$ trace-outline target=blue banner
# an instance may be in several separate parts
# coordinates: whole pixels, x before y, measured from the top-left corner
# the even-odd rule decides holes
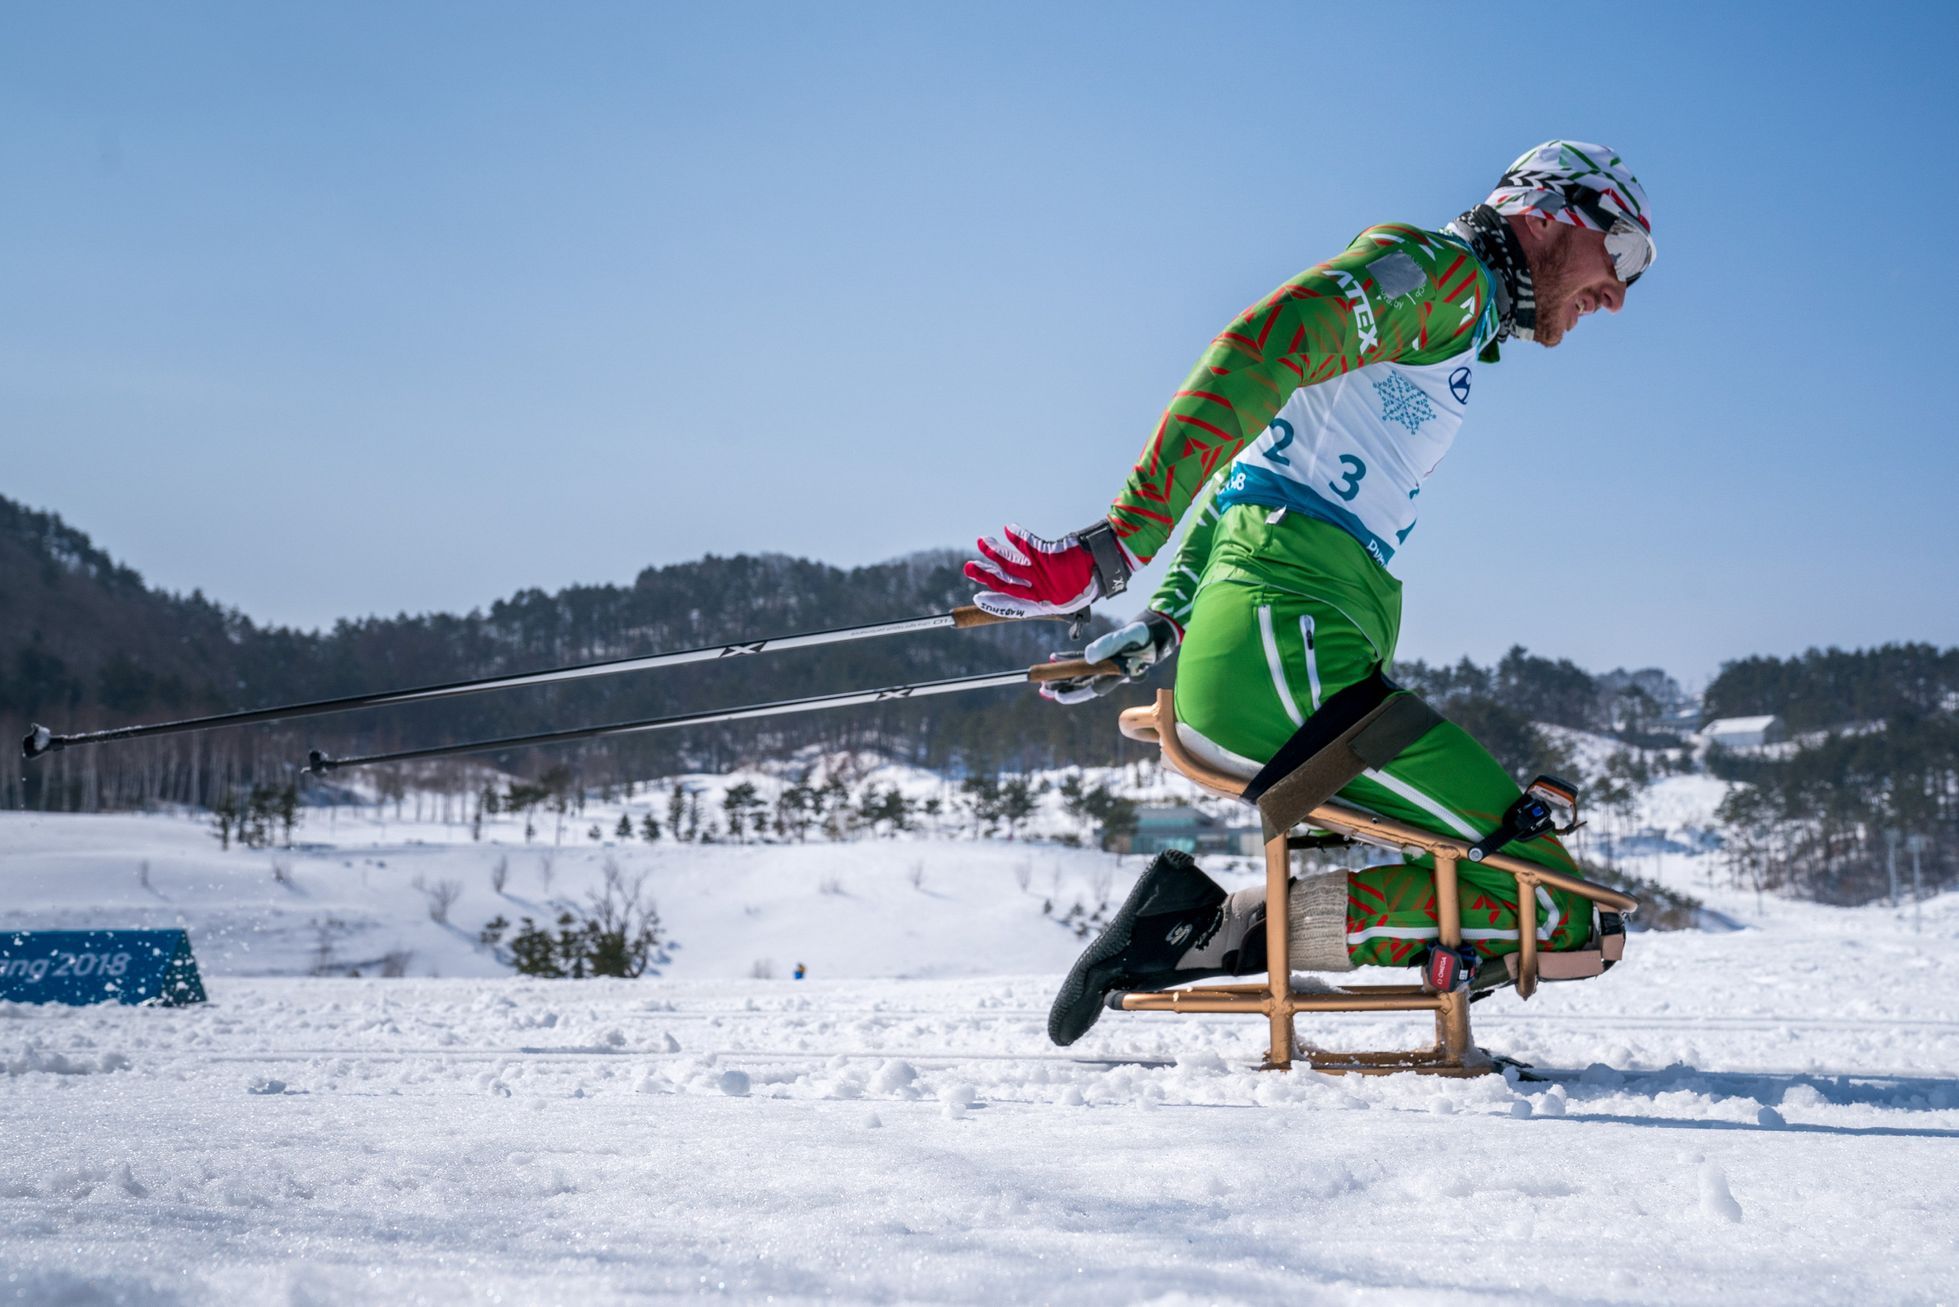
[[[0,931],[0,1001],[86,1005],[108,1001],[173,1006],[208,1001],[185,930],[66,931]]]

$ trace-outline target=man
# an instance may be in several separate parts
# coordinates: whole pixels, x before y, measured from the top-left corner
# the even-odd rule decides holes
[[[1511,336],[1554,348],[1582,317],[1617,310],[1655,255],[1644,191],[1618,155],[1603,146],[1554,139],[1518,158],[1485,201],[1438,231],[1394,223],[1367,228],[1344,253],[1301,274],[1247,310],[1217,337],[1183,384],[1105,518],[1053,541],[1008,526],[1003,539],[985,538],[965,574],[988,588],[975,602],[1004,616],[1067,612],[1121,592],[1195,503],[1198,512],[1165,582],[1136,621],[1090,644],[1085,657],[1116,662],[1126,674],[1044,689],[1066,703],[1096,697],[1181,649],[1174,699],[1183,742],[1208,765],[1249,778],[1334,694],[1380,675],[1393,659],[1400,622],[1400,585],[1388,569],[1415,529],[1425,483],[1450,447],[1474,391],[1475,371]],[[1106,993],[1265,970],[1262,890],[1228,895],[1184,857],[1160,857],[1065,982],[1049,1023],[1055,1042],[1070,1044],[1096,1020]],[[1313,970],[1414,963],[1437,937],[1430,867],[1409,863],[1296,880],[1290,904],[1292,967]],[[1443,722],[1383,768],[1368,771],[1340,792],[1345,801],[1431,829],[1476,839],[1493,831],[1520,791],[1500,765],[1461,729]],[[1507,875],[1462,865],[1464,939],[1486,958],[1517,949],[1514,884]],[[1539,889],[1539,939],[1546,950],[1581,947],[1590,932],[1590,906],[1573,896]],[[1566,871],[1576,867],[1554,836],[1508,844],[1504,851]]]

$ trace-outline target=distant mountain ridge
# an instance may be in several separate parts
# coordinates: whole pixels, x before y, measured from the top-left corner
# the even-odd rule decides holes
[[[161,593],[56,516],[0,498],[0,730],[9,749],[33,720],[66,731],[300,701],[942,612],[971,599],[957,553],[946,549],[850,570],[781,555],[716,557],[642,570],[631,584],[523,590],[481,612],[346,620],[321,633],[263,626],[202,596]],[[84,811],[172,802],[202,805],[249,785],[290,783],[309,746],[343,754],[474,740],[1030,666],[1067,640],[1060,624],[1032,623],[926,633],[200,735],[67,750],[31,764],[0,768],[0,806]],[[1769,885],[1789,883],[1819,897],[1858,902],[1888,886],[1887,830],[1927,836],[1927,884],[1959,880],[1959,650],[1897,644],[1729,662],[1705,691],[1705,717],[1775,712],[1818,740],[1787,758],[1710,755],[1715,773],[1742,786],[1722,811],[1736,865]],[[1060,709],[1021,687],[486,755],[482,761],[570,789],[788,757],[800,749],[863,750],[949,775],[1116,763],[1148,756],[1116,733],[1116,713],[1171,681],[1175,667],[1091,705]],[[1658,668],[1598,674],[1515,647],[1493,666],[1398,663],[1393,673],[1484,744],[1516,778],[1551,770],[1589,787],[1601,804],[1624,804],[1657,776],[1701,766],[1674,726],[1692,704]],[[1548,725],[1607,736],[1622,746],[1596,774],[1577,773]],[[462,793],[481,783],[467,767],[447,762],[421,771],[417,784]],[[1832,731],[1846,722],[1882,723],[1876,730]]]
[[[0,724],[12,745],[34,720],[65,731],[233,710],[941,612],[971,600],[958,555],[947,549],[850,569],[780,555],[719,557],[643,569],[630,585],[572,585],[555,592],[525,589],[481,612],[347,619],[320,633],[264,626],[195,592],[187,596],[159,592],[56,515],[0,499]],[[858,688],[871,688],[1030,665],[1067,641],[1063,625],[1042,623],[906,636],[370,712],[200,736],[198,757],[187,739],[127,743],[62,752],[0,782],[0,803],[38,807],[38,785],[61,785],[60,807],[112,806],[135,799],[203,802],[214,784],[279,775],[311,745],[344,752],[474,739]],[[895,758],[941,768],[1049,765],[1058,760],[1109,761],[1135,753],[1116,738],[1113,715],[1144,692],[1062,712],[1027,691],[1010,689],[688,730],[492,760],[520,771],[569,762],[593,776],[724,767],[756,752],[804,747],[873,748]]]

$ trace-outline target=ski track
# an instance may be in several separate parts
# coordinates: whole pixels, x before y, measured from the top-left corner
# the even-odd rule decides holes
[[[15,922],[42,926],[102,918],[190,927],[213,1002],[189,1009],[0,1007],[0,1303],[644,1303],[719,1297],[743,1303],[1450,1303],[1523,1293],[1554,1303],[1947,1303],[1959,1264],[1959,895],[1927,902],[1921,915],[1708,896],[1743,929],[1635,935],[1625,963],[1600,979],[1475,1004],[1478,1042],[1533,1069],[1465,1081],[1261,1072],[1262,1020],[1113,1012],[1066,1051],[1045,1040],[1046,1004],[1077,939],[1034,912],[1051,876],[1067,898],[1105,862],[1085,851],[923,840],[784,850],[667,848],[634,855],[656,871],[677,950],[663,977],[557,983],[495,976],[465,930],[428,923],[411,876],[467,877],[478,920],[503,906],[480,889],[487,860],[510,853],[533,878],[537,851],[436,843],[300,853],[295,892],[177,819],[0,817],[0,874]],[[447,978],[306,978],[313,913],[367,926],[377,947],[402,938]],[[1333,1048],[1414,1047],[1433,1032],[1421,1016],[1302,1017],[1301,1036]],[[812,980],[745,979],[751,960],[811,956]],[[568,895],[593,860],[567,849],[558,872]],[[1655,869],[1691,887],[1705,868],[1685,859]],[[971,974],[905,975],[941,958]],[[1014,872],[1034,859],[1032,898]]]
[[[1959,1022],[1906,1013],[1878,1025],[1830,1017],[1639,1017],[1642,989],[1624,972],[1587,985],[1547,988],[1526,1011],[1510,994],[1477,1005],[1483,1043],[1532,1061],[1552,1079],[1345,1078],[1257,1072],[1258,1021],[1110,1013],[1075,1050],[1054,1050],[1043,1037],[1045,978],[815,983],[785,1002],[779,982],[584,982],[213,978],[214,1002],[191,1010],[1,1006],[0,1301],[177,1301],[612,1302],[724,1296],[737,1301],[1077,1302],[1430,1301],[1519,1289],[1577,1302],[1941,1301],[1958,1262],[1950,1237],[1959,1124]],[[1301,1027],[1347,1045],[1417,1041],[1422,1021],[1389,1019]]]

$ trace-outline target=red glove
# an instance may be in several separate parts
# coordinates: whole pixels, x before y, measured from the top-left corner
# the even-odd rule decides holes
[[[1050,542],[1010,524],[1004,532],[1005,544],[990,535],[980,538],[980,556],[966,564],[966,578],[989,588],[974,596],[974,604],[997,617],[1033,617],[1042,613],[1070,613],[1127,589],[1129,576],[1140,564],[1117,537],[1106,518]]]
[[[966,563],[963,571],[970,580],[989,588],[976,594],[974,604],[990,614],[1012,618],[1071,613],[1125,590],[1131,573],[1140,565],[1116,537],[1106,519],[1052,541],[1031,535],[1015,524],[1004,528],[1005,541],[985,536],[976,543],[981,558]]]

